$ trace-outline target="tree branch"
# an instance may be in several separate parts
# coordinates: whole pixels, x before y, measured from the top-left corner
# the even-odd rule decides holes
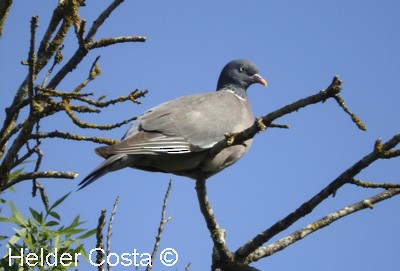
[[[347,183],[351,183],[354,177],[364,169],[377,160],[380,159],[380,152],[375,149],[374,150],[345,171],[321,191],[290,214],[253,238],[235,252],[235,259],[243,262],[247,262],[247,257],[259,247],[268,241],[274,236],[291,226],[292,224],[308,214],[318,205],[324,200],[330,196],[335,194],[338,189]],[[395,147],[400,141],[400,132],[382,145],[382,150],[388,151]]]
[[[172,186],[172,182],[170,179],[169,184],[166,193],[164,197],[162,208],[161,215],[160,223],[158,229],[156,239],[151,256],[152,262],[156,257],[156,256],[164,229],[165,226],[168,221],[171,220],[171,216],[166,217],[166,209],[169,196]],[[153,261],[151,264],[146,267],[146,271],[150,271],[152,269]]]
[[[107,246],[106,250],[106,254],[109,255],[111,252],[111,245],[112,227],[113,221],[116,214],[116,210],[119,202],[119,196],[118,196],[115,201],[111,214],[108,225],[106,242],[106,246]],[[107,261],[107,270],[110,271],[111,271],[112,268],[110,264],[109,265]]]
[[[80,135],[72,134],[68,133],[70,132],[61,132],[57,130],[50,132],[43,132],[30,135],[32,139],[43,138],[59,138],[78,141],[88,141],[96,143],[110,145],[114,144],[118,142],[118,140],[113,140],[108,138],[94,137],[89,137]]]
[[[0,38],[2,37],[3,29],[4,25],[6,20],[11,6],[13,1],[11,0],[2,0],[0,3]]]
[[[353,179],[351,183],[364,188],[381,188],[385,189],[400,188],[400,184],[398,183],[380,183],[382,184],[366,182],[365,181]]]
[[[77,177],[79,173],[75,172],[54,171],[47,170],[49,171],[37,172],[21,173],[16,177],[7,182],[3,188],[2,186],[2,190],[5,190],[10,187],[20,182],[25,180],[29,180],[37,178],[44,178],[65,179],[73,179]]]
[[[89,50],[99,48],[108,46],[120,43],[133,42],[145,42],[147,38],[144,36],[120,36],[122,37],[105,38],[98,40],[94,42],[91,42],[87,45]]]
[[[98,221],[96,236],[96,248],[101,248],[97,250],[96,260],[96,263],[98,267],[98,271],[104,271],[104,265],[102,264],[104,256],[104,251],[102,250],[100,250],[101,249],[104,249],[103,238],[103,231],[102,233],[105,224],[105,220],[106,210],[104,209],[102,209]]]
[[[212,239],[214,244],[214,249],[216,249],[219,256],[225,261],[229,261],[232,257],[232,255],[226,244],[225,239],[225,231],[219,227],[218,223],[215,217],[210,203],[208,200],[205,182],[205,179],[197,179],[196,182],[196,188],[198,200],[200,207],[200,209],[204,217]]]
[[[341,91],[341,86],[342,82],[336,75],[327,89],[303,99],[301,99],[291,104],[285,106],[269,114],[262,117],[257,118],[251,127],[239,133],[229,135],[229,140],[222,140],[213,146],[210,150],[208,154],[211,158],[220,152],[220,151],[229,146],[242,144],[247,140],[252,138],[260,131],[265,130],[265,127],[276,126],[272,125],[273,121],[283,116],[299,110],[307,106],[321,102],[323,102],[330,98],[334,98],[336,99]],[[362,123],[360,119],[358,123]],[[355,116],[356,118],[355,114],[351,113]]]
[[[259,259],[267,257],[279,251],[284,249],[290,245],[302,239],[308,235],[327,226],[336,221],[346,216],[362,210],[368,208],[372,209],[373,205],[390,198],[396,195],[400,194],[400,189],[390,189],[374,196],[345,207],[322,218],[316,221],[301,229],[296,231],[289,235],[267,246],[259,248],[252,253],[248,256],[245,262],[248,263],[254,262],[259,260]]]

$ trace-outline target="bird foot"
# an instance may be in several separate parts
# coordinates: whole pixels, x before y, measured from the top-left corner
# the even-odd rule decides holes
[[[233,144],[235,140],[235,136],[240,133],[225,133],[224,135],[226,139],[226,141],[229,146],[233,145]],[[244,146],[247,147],[247,144],[244,142],[240,144]]]
[[[235,135],[238,133],[225,133],[224,135],[226,139],[226,141],[228,145],[232,145],[234,143],[235,137]]]
[[[265,131],[267,128],[267,126],[263,123],[263,119],[262,118],[258,118],[256,119],[258,127],[261,131]]]

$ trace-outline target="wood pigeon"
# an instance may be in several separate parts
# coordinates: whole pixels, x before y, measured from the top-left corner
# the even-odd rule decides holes
[[[258,73],[258,69],[255,64],[247,60],[233,60],[222,69],[217,86],[217,91],[186,96],[163,103],[149,110],[137,118],[133,123],[120,142],[113,145],[98,148],[94,151],[106,160],[80,182],[80,190],[107,173],[127,167],[153,172],[164,172],[196,179],[207,179],[235,162],[249,149],[252,139],[241,145],[233,145],[224,149],[214,156],[207,155],[208,151],[215,144],[225,138],[225,134],[241,132],[253,124],[254,119],[246,91],[251,84],[259,83],[266,87],[267,83]]]

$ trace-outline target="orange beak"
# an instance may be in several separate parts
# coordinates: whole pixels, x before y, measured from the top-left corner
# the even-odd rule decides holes
[[[267,87],[267,82],[263,77],[258,74],[254,74],[254,81],[257,83],[259,83],[266,87]]]

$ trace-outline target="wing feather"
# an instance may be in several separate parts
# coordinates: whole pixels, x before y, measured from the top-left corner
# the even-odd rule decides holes
[[[248,127],[238,127],[243,117],[240,111],[235,111],[225,110],[227,106],[233,108],[239,108],[246,105],[233,94],[225,91],[218,91],[209,93],[182,97],[162,104],[149,110],[137,118],[124,136],[122,141],[107,148],[107,153],[112,154],[176,154],[200,151],[211,147],[216,143],[224,138],[224,134],[228,132],[238,132]],[[216,117],[225,121],[215,122]],[[252,115],[248,120],[252,123]]]

